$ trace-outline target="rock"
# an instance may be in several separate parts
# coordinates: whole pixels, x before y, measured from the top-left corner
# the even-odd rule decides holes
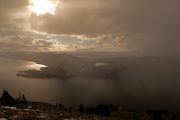
[[[13,106],[17,104],[17,101],[5,90],[4,90],[1,98],[0,101],[3,106]]]
[[[0,118],[0,120],[8,120],[5,118]]]
[[[15,107],[3,106],[1,106],[1,108],[6,109],[17,111],[19,110]]]

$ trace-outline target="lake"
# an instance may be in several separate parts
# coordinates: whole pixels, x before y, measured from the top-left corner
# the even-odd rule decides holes
[[[180,107],[176,104],[180,99],[179,89],[180,81],[180,73],[179,75],[180,68],[180,64],[179,60],[175,60],[163,59],[162,60],[156,59],[133,59],[129,62],[127,58],[125,59],[118,59],[108,64],[108,61],[104,62],[99,61],[95,62],[95,67],[100,67],[101,72],[108,73],[104,75],[111,75],[108,77],[89,77],[75,76],[71,78],[65,79],[59,79],[61,78],[53,79],[48,78],[46,79],[42,79],[28,78],[17,76],[18,71],[24,70],[35,69],[40,71],[42,67],[48,67],[45,65],[38,64],[32,61],[25,61],[21,60],[9,59],[0,58],[0,91],[2,92],[4,88],[9,91],[13,96],[17,97],[19,93],[25,94],[28,100],[46,102],[55,104],[56,103],[60,103],[64,105],[80,105],[78,104],[92,105],[102,103],[110,103],[128,106],[128,107],[133,108],[137,108],[141,109],[145,108],[158,109],[180,109]],[[76,68],[72,67],[66,62],[61,62],[66,68],[66,64],[68,69],[69,70],[77,72],[81,67]],[[110,72],[113,74],[109,74],[108,70],[114,68],[120,68],[115,70]],[[117,80],[113,75],[117,75],[119,76]],[[74,61],[68,58],[69,62]],[[52,62],[55,66],[58,63]]]
[[[60,81],[53,79],[29,79],[21,77],[17,77],[16,75],[19,70],[21,70],[28,69],[29,66],[29,69],[38,69],[39,66],[36,67],[32,65],[35,64],[35,63],[27,61],[16,60],[12,59],[8,59],[0,58],[0,85],[1,93],[3,89],[4,89],[8,90],[13,96],[17,97],[19,93],[24,93],[28,99],[35,101],[42,101],[47,102],[54,103],[59,101],[58,94],[61,92],[59,91],[60,85]]]
[[[112,81],[108,80],[101,79],[85,78],[81,78],[77,77],[72,79],[65,80],[53,79],[40,79],[19,77],[15,75],[19,72],[17,71],[32,69],[40,70],[41,67],[47,67],[44,65],[37,64],[31,61],[26,61],[11,59],[0,58],[0,90],[2,94],[3,89],[5,89],[9,91],[9,93],[15,97],[18,97],[18,93],[25,94],[28,100],[46,102],[55,104],[56,103],[61,103],[67,105],[78,105],[79,103],[92,104],[96,104],[99,100],[100,104],[103,100],[104,102],[111,101],[112,101],[110,96],[113,96],[113,92],[117,93],[114,87],[114,83]]]

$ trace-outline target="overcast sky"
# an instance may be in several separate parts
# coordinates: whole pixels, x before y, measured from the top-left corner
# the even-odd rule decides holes
[[[44,4],[42,0],[0,0],[0,51],[66,51],[111,51],[139,53],[151,54],[154,53],[172,54],[179,53],[180,49],[179,45],[180,43],[180,33],[179,35],[180,27],[180,13],[179,0],[107,0],[43,0],[49,2],[48,4]],[[33,1],[41,1],[42,6],[48,6],[53,2],[53,11],[47,11],[42,14],[38,14],[38,10],[32,10],[33,5],[32,4]],[[37,9],[41,9],[45,10],[49,7],[42,7],[37,6]]]

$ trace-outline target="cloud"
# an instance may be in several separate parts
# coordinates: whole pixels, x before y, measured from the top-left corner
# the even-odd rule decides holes
[[[170,54],[179,53],[180,49],[178,45],[180,36],[178,32],[180,29],[180,17],[179,13],[180,9],[178,5],[180,4],[180,0],[175,0],[171,1],[167,0],[157,0],[159,1],[151,0],[93,0],[53,0],[58,3],[54,16],[53,14],[45,14],[37,16],[37,15],[28,11],[29,0],[0,0],[0,30],[11,30],[15,33],[19,30],[19,34],[24,32],[24,29],[30,28],[31,30],[28,32],[33,32],[48,33],[47,36],[52,35],[63,36],[61,35],[71,36],[75,36],[86,43],[86,41],[95,41],[87,47],[87,44],[81,44],[77,43],[76,45],[59,43],[63,46],[76,46],[75,49],[88,48],[88,49],[93,47],[99,50],[103,49],[108,51],[111,49],[118,51],[127,50],[136,53],[148,54],[161,53],[166,53]]]
[[[32,29],[39,31],[55,34],[78,35],[83,35],[89,37],[96,37],[104,35],[116,35],[119,37],[118,35],[123,33],[126,38],[126,42],[124,42],[131,51],[139,52],[143,53],[164,53],[168,52],[173,53],[180,51],[178,46],[180,37],[178,32],[180,28],[180,22],[179,24],[180,17],[179,13],[180,9],[178,5],[180,2],[177,0],[172,1],[166,0],[151,1],[147,0],[110,0],[112,1],[106,0],[75,0],[62,0],[59,4],[56,11],[55,15],[48,14],[40,16],[32,15],[31,18],[32,23],[31,24]],[[109,38],[112,42],[118,39],[113,39]],[[121,44],[121,38],[118,42]],[[109,44],[106,40],[105,43]]]
[[[4,37],[0,37],[0,45],[1,51],[41,51],[48,50],[52,48],[53,48],[54,41],[50,40],[44,40],[31,37],[23,36],[6,36]]]
[[[27,11],[27,7],[29,2],[28,0],[0,0],[0,22],[1,20],[0,25],[1,29],[16,29],[22,27],[26,20],[25,19],[26,16],[22,13],[25,13]]]
[[[106,10],[110,13],[112,12],[107,9],[109,8],[102,8],[101,5],[102,0],[99,4],[97,0],[87,0],[85,1],[81,0],[77,0],[75,1],[71,0],[65,1],[67,0],[62,0],[59,4],[56,11],[55,15],[49,14],[42,15],[37,17],[34,13],[31,17],[32,24],[31,25],[32,29],[35,29],[44,32],[56,34],[80,35],[93,36],[97,36],[111,33],[116,32],[122,32],[118,30],[117,29],[117,28],[112,25],[114,21],[114,19],[110,17],[117,17],[113,15],[107,15],[102,11]]]

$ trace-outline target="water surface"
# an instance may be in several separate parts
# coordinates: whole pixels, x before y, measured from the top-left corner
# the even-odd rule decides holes
[[[78,77],[78,76],[67,80],[53,79],[46,79],[26,78],[15,75],[19,72],[17,71],[32,69],[40,70],[40,68],[44,67],[48,67],[45,65],[37,64],[37,63],[30,61],[25,61],[13,59],[10,59],[0,58],[0,90],[2,93],[3,89],[5,89],[9,91],[13,96],[17,97],[19,93],[22,93],[26,95],[27,99],[34,101],[39,101],[51,103],[55,104],[56,103],[61,103],[67,105],[78,105],[79,103],[90,104],[96,104],[99,100],[100,104],[103,100],[105,103],[107,99],[107,101],[111,101],[112,92],[113,89],[115,93],[117,93],[114,86],[113,82],[107,79],[108,80],[97,78],[99,79],[89,78],[82,78]]]

